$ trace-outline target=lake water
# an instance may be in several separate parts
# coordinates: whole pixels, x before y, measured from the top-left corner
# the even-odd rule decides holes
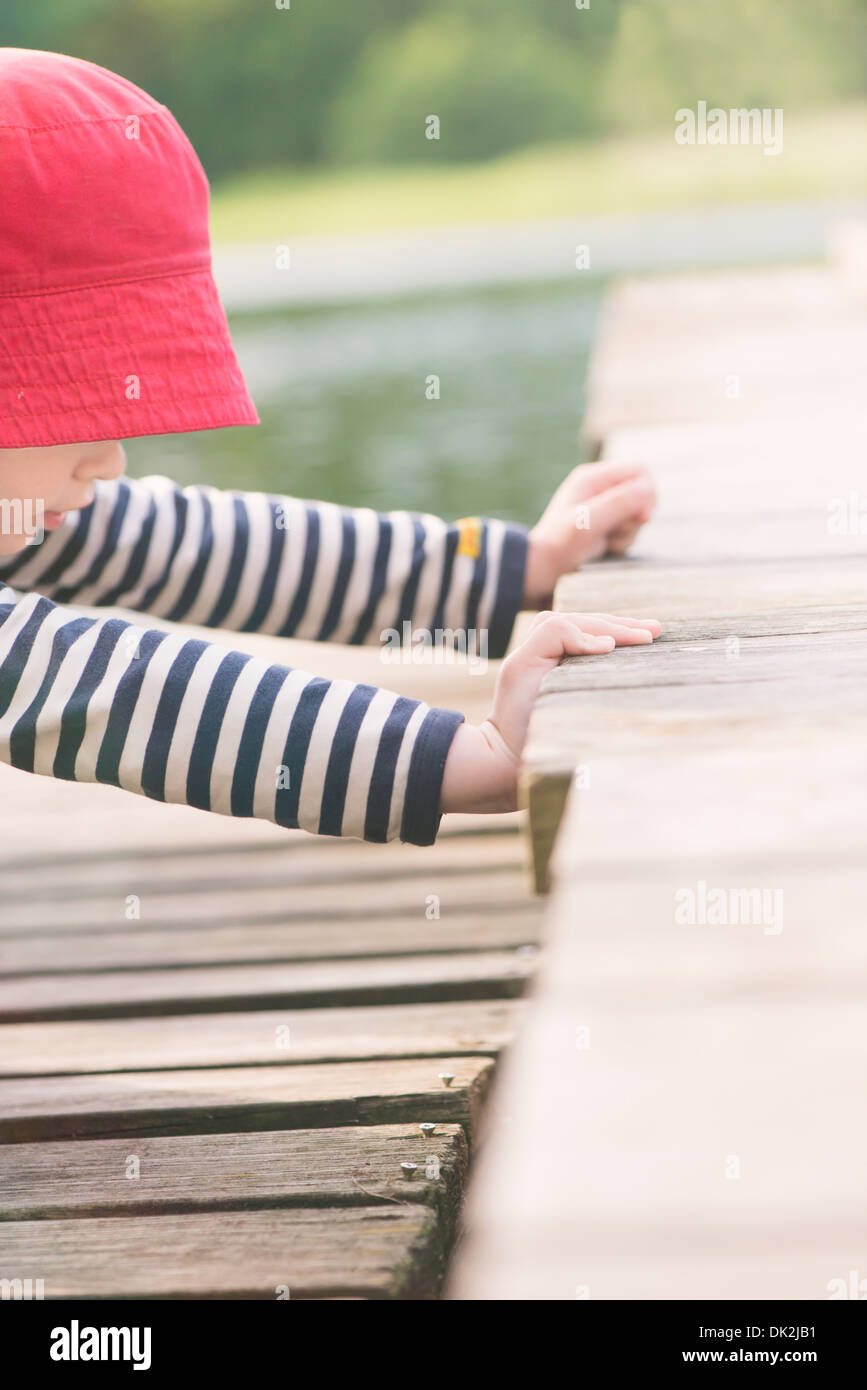
[[[385,510],[407,508],[447,517],[483,513],[532,524],[563,475],[578,461],[585,378],[602,292],[599,284],[577,286],[573,277],[568,283],[467,291],[341,307],[331,306],[232,319],[233,340],[262,422],[261,428],[201,432],[128,441],[130,474],[164,473],[181,483],[209,482],[217,486],[256,489]],[[427,378],[438,375],[440,399],[427,399]]]

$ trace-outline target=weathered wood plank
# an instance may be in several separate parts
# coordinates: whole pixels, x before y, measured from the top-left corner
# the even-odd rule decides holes
[[[807,322],[798,329],[758,323],[721,332],[715,326],[705,335],[667,337],[664,329],[657,330],[652,350],[637,327],[613,341],[605,328],[588,378],[588,405],[583,426],[586,439],[596,445],[616,428],[688,421],[747,421],[758,418],[806,418],[834,410],[844,412],[860,399],[867,348],[867,327],[862,323],[837,323],[820,326]]]
[[[130,923],[131,930],[144,931],[151,925],[163,928],[274,923],[305,923],[342,919],[360,922],[367,918],[424,916],[431,893],[439,897],[441,915],[477,908],[492,908],[498,912],[521,911],[530,899],[523,867],[517,863],[482,874],[453,875],[432,870],[428,875],[417,869],[408,878],[392,880],[386,873],[370,884],[351,883],[328,885],[325,873],[319,885],[260,888],[253,880],[245,891],[209,890],[152,894],[145,884],[137,895],[139,918]],[[65,901],[59,897],[44,903],[38,895],[38,875],[29,892],[23,891],[15,901],[3,905],[0,933],[115,930],[126,923],[132,886],[120,884],[114,896],[98,891],[94,896]]]
[[[726,422],[771,417],[804,420],[834,410],[843,413],[860,395],[858,383],[865,357],[863,315],[844,278],[826,268],[658,277],[652,282],[627,282],[617,287],[607,300],[589,374],[585,434],[595,444],[619,427],[689,420]]]
[[[391,1058],[479,1055],[496,1056],[512,1039],[526,1008],[524,1001],[501,1000],[372,1007],[243,1012],[62,1023],[9,1024],[0,1028],[0,1077],[269,1065],[281,1060],[293,1063],[385,1060]]]
[[[436,1293],[444,1261],[436,1213],[423,1205],[415,1203],[344,1209],[235,1211],[158,1216],[10,1222],[2,1226],[5,1268],[39,1271],[46,1299],[192,1299],[429,1298]]]
[[[555,856],[556,891],[542,970],[518,1048],[510,1056],[489,1123],[495,1136],[480,1159],[455,1297],[572,1298],[580,1285],[594,1298],[688,1298],[701,1269],[703,1298],[825,1298],[830,1279],[845,1276],[867,1234],[862,1199],[867,1133],[858,1104],[867,1060],[867,1035],[862,1004],[867,964],[863,838],[867,814],[865,742],[853,764],[851,747],[820,743],[767,754],[732,747],[696,760],[664,751],[609,756],[587,797],[571,800]],[[720,922],[699,906],[715,890]],[[552,1165],[551,1153],[570,1156]]]
[[[728,269],[624,278],[611,287],[606,297],[602,331],[621,338],[632,330],[636,322],[658,329],[662,326],[668,335],[681,334],[692,340],[697,333],[721,322],[741,326],[755,319],[782,327],[803,327],[806,318],[837,324],[842,320],[858,323],[864,315],[844,278],[825,266],[763,267],[759,270]]]
[[[861,492],[867,418],[862,405],[867,319],[832,276],[821,272],[805,278],[712,276],[634,285],[614,296],[592,372],[590,432],[663,419],[666,428],[617,431],[604,456],[646,462],[658,477],[661,503],[633,558],[562,580],[555,606],[662,618],[666,637],[651,649],[563,665],[547,679],[531,723],[526,762],[541,780],[578,765],[552,864],[555,889],[543,962],[519,1042],[507,1059],[471,1199],[454,1296],[472,1298],[820,1298],[853,1267],[867,1233],[862,1197],[867,1132],[858,1103],[867,1064],[864,826],[867,821],[865,553]],[[840,535],[829,524],[834,506],[851,489],[854,509]]]
[[[658,756],[660,746],[677,747],[682,756],[694,757],[736,744],[751,754],[770,748],[781,749],[776,776],[786,776],[793,796],[799,796],[797,750],[832,743],[838,763],[854,768],[864,764],[864,690],[867,685],[867,631],[860,629],[752,636],[764,623],[770,631],[783,625],[774,613],[768,620],[756,615],[745,622],[712,618],[669,622],[669,632],[648,648],[619,649],[607,657],[568,659],[546,677],[532,717],[524,756],[525,778],[536,778],[536,806],[542,805],[549,786],[550,814],[531,817],[537,887],[544,892],[549,880],[547,864],[558,828],[557,810],[563,808],[563,781],[577,771],[580,795],[593,802],[592,782],[598,760],[613,752]],[[822,629],[810,612],[790,614],[791,626]],[[851,820],[843,809],[844,824],[851,828]]]
[[[699,980],[684,978],[683,945],[654,933],[662,955],[647,979],[639,939],[649,925],[646,913],[625,923],[603,918],[609,954],[625,964],[621,984],[597,976],[575,924],[584,917],[580,889],[572,887],[558,931],[579,939],[567,983],[562,979],[563,955],[552,961],[541,1004],[532,1015],[503,1085],[503,1107],[488,1118],[500,1146],[484,1150],[477,1175],[458,1297],[574,1297],[577,1286],[589,1286],[592,1298],[689,1298],[699,1268],[707,1298],[825,1298],[830,1278],[845,1276],[867,1234],[862,1197],[867,1147],[860,1108],[851,1102],[863,1089],[865,1046],[861,985],[850,993],[779,976],[775,955],[783,937],[749,939],[757,959],[739,982],[733,950],[724,983],[708,958]],[[694,927],[722,946],[734,928]],[[571,1294],[561,1285],[566,1250],[572,1255]],[[786,1256],[769,1264],[755,1257],[760,1250]],[[837,916],[842,904],[825,896],[826,914]],[[826,936],[826,952],[837,950],[837,934]],[[559,1173],[550,1154],[569,1155]],[[765,880],[777,881],[771,866],[764,867]],[[711,861],[707,877],[719,881]]]
[[[680,634],[658,639],[651,646],[619,649],[605,657],[566,658],[545,679],[544,694],[598,692],[635,687],[648,691],[660,686],[688,686],[695,690],[697,703],[708,684],[752,684],[768,682],[790,685],[784,697],[791,704],[796,702],[799,676],[818,671],[824,683],[835,678],[863,680],[867,672],[867,626],[862,628],[837,631],[740,636],[736,633],[723,637],[711,632],[708,636],[684,640]]]
[[[519,838],[515,831],[507,834],[476,835],[447,838],[444,846],[399,846],[406,854],[391,854],[392,847],[353,842],[332,841],[332,855],[326,857],[312,835],[310,845],[291,842],[292,847],[281,853],[271,843],[254,850],[231,851],[224,847],[208,852],[193,848],[163,853],[78,855],[72,858],[45,856],[18,857],[0,863],[4,900],[33,896],[37,874],[39,894],[44,900],[81,898],[137,892],[155,896],[223,891],[240,895],[263,889],[317,889],[323,897],[336,885],[351,884],[363,887],[383,880],[398,881],[430,873],[458,880],[511,868],[520,857]]]
[[[3,977],[0,981],[0,1022],[27,1022],[176,1014],[265,1008],[344,1007],[366,1004],[430,1002],[451,999],[509,998],[522,994],[533,967],[533,958],[520,950],[384,957],[326,961],[307,961],[291,964],[215,966],[206,968],[105,971]]]
[[[800,557],[793,560],[770,556],[765,560],[733,563],[671,563],[664,565],[626,560],[593,567],[563,577],[556,588],[556,611],[605,612],[657,617],[664,623],[699,619],[706,624],[718,617],[728,619],[754,617],[767,611],[803,613],[805,631],[809,631],[809,610],[834,606],[863,612],[867,571],[866,559],[860,555]]]
[[[863,460],[867,451],[867,412],[863,408],[796,421],[786,420],[688,424],[617,430],[606,439],[603,456],[612,462],[641,461],[652,471],[659,497],[652,522],[637,536],[630,553],[635,558],[660,562],[697,560],[863,554],[867,548],[867,494],[864,490]]]
[[[427,1121],[464,1124],[471,1133],[494,1065],[490,1058],[444,1056],[418,1060],[226,1068],[0,1080],[0,1142],[13,1143],[48,1140],[242,1132],[255,1130],[327,1128],[344,1125],[403,1124]],[[440,1080],[440,1073],[452,1073],[455,1079],[448,1087]]]
[[[465,1131],[458,1125],[440,1125],[433,1135],[422,1135],[417,1124],[150,1138],[138,1141],[132,1156],[128,1139],[0,1145],[0,1222],[127,1215],[161,1215],[172,1211],[243,1210],[273,1206],[288,1207],[367,1206],[381,1202],[422,1203],[436,1207],[441,1219],[451,1227],[458,1209],[468,1161]],[[417,1171],[409,1180],[401,1168],[402,1162],[416,1163]]]
[[[591,761],[591,787],[575,796],[573,827],[580,825],[581,844],[588,847],[581,872],[609,875],[623,864],[624,845],[628,843],[630,874],[672,858],[691,871],[708,858],[710,833],[714,833],[713,858],[733,865],[788,857],[836,872],[840,866],[863,862],[864,829],[858,818],[862,788],[867,788],[867,737],[854,747],[844,737],[837,743],[818,739],[813,747],[795,742],[769,748],[741,746],[739,733],[735,745],[719,740],[716,749],[698,752],[687,748],[680,760],[684,772],[679,776],[660,773],[660,748],[611,750],[606,757],[601,752]],[[619,835],[596,836],[598,817],[616,799]],[[555,874],[567,873],[574,858],[564,831],[564,859],[554,858]],[[655,783],[652,796],[642,788],[647,780]]]
[[[256,924],[172,931],[138,931],[136,922],[117,932],[0,935],[0,974],[11,975],[45,972],[85,971],[298,961],[434,953],[490,951],[538,942],[541,910],[532,901],[523,913],[452,913],[433,921],[418,913],[410,918],[264,926]]]

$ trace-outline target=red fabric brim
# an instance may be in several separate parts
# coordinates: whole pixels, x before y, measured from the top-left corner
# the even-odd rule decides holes
[[[260,423],[236,360],[225,316],[209,268],[189,272],[31,295],[0,295],[0,448],[27,448],[256,424]]]

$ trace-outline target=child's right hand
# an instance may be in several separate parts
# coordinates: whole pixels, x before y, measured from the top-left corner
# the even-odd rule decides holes
[[[442,812],[506,812],[517,808],[518,774],[532,708],[544,677],[565,656],[608,654],[615,646],[651,643],[662,629],[656,619],[636,619],[597,614],[540,612],[535,618],[524,642],[504,660],[496,686],[492,711],[480,726],[464,724],[458,728],[447,757],[441,792]]]

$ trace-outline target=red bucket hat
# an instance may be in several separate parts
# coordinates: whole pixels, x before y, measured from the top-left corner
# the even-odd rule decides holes
[[[0,47],[0,448],[34,447],[260,423],[239,369],[212,274],[208,230],[208,182],[195,152],[169,111],[128,81],[89,62],[54,53]]]

